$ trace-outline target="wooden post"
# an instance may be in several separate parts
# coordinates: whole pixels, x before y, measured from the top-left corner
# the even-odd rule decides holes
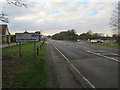
[[[42,43],[43,46],[44,42],[44,40]]]
[[[21,42],[19,42],[19,55],[21,58]]]
[[[34,42],[34,58],[36,56],[36,52],[35,45],[35,40]]]
[[[37,55],[39,55],[39,48],[37,48]]]

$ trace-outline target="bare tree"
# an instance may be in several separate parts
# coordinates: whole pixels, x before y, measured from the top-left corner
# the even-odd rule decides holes
[[[0,15],[0,21],[7,23],[9,23],[8,16],[7,14],[3,13],[1,14]]]
[[[26,6],[25,1],[21,0],[6,0],[8,4],[13,4],[20,7],[27,7],[27,4]]]
[[[6,0],[8,4],[13,4],[20,7],[24,7],[27,8],[27,4],[26,6],[25,1],[21,0]],[[2,12],[0,15],[0,21],[7,23],[9,23],[8,15]]]
[[[115,8],[115,10],[113,10],[113,13],[111,19],[110,25],[114,33],[118,34],[118,31],[120,31],[120,1],[119,1]]]

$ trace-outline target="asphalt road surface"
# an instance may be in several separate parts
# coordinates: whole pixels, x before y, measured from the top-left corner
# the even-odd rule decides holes
[[[72,72],[69,65],[68,64],[65,60],[53,46],[48,43],[47,44],[47,55],[46,59],[47,65],[48,81],[48,88],[83,88],[81,84]]]
[[[118,67],[119,59],[118,50],[116,49],[105,48],[103,47],[92,45],[86,43],[80,42],[74,43],[76,42],[69,42],[53,40],[48,40],[49,43],[53,45],[57,48],[59,49],[59,50],[65,57],[69,59],[70,63],[72,63],[77,69],[77,70],[81,72],[92,85],[96,88],[118,88]]]

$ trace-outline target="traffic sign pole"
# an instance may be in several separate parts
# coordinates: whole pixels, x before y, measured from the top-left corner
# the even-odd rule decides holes
[[[19,42],[19,55],[21,58],[21,42]]]
[[[34,58],[36,55],[36,51],[35,44],[35,40],[34,42]]]
[[[37,55],[39,55],[39,48],[37,48]]]

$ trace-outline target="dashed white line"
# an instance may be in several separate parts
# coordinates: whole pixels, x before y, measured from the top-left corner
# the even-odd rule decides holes
[[[101,55],[102,54],[92,52],[88,50],[85,50],[85,51],[99,56],[109,59],[113,60],[117,62],[120,62],[120,61],[114,58],[111,58],[107,56]]]
[[[109,52],[113,55],[115,55],[120,56],[117,54]]]
[[[59,49],[52,44],[53,47],[62,55],[73,68],[78,72],[89,85],[93,88],[95,88],[95,86],[91,84],[89,80],[84,76],[80,73],[80,72],[74,65],[70,63],[69,59],[63,54],[61,53],[63,52],[59,51]]]

